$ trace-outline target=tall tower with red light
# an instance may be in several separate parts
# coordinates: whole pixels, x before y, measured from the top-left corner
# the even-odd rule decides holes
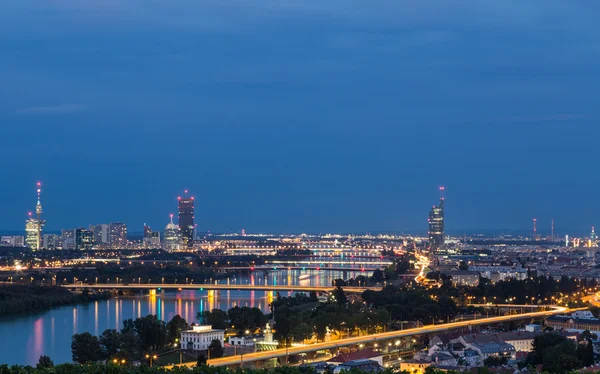
[[[195,228],[194,221],[194,208],[195,198],[192,196],[187,196],[189,190],[185,190],[185,195],[178,197],[178,223],[182,236],[183,244],[189,248],[193,246]]]

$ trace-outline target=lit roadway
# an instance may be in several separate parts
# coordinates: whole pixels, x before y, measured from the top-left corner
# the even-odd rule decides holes
[[[82,282],[78,282],[74,284],[65,284],[61,286],[70,289],[83,289],[81,288],[108,290],[113,289],[166,289],[189,290],[238,290],[261,291],[307,292],[315,291],[316,292],[332,292],[337,287],[329,286],[300,286],[278,285],[261,285],[239,284],[147,284],[143,283],[117,284],[87,284]],[[381,287],[343,287],[344,291],[350,293],[361,293],[367,290],[381,291]]]
[[[552,310],[533,312],[504,316],[493,317],[435,325],[427,325],[422,327],[388,332],[350,338],[298,347],[291,347],[269,351],[251,353],[242,355],[231,356],[208,360],[207,363],[211,366],[228,366],[241,365],[245,363],[264,360],[317,351],[319,350],[336,349],[340,347],[371,343],[406,337],[415,335],[441,332],[453,329],[486,324],[506,322],[514,320],[545,317],[581,309],[569,309],[565,307],[551,306]],[[513,307],[532,308],[531,305],[501,305],[479,305],[490,307]],[[196,366],[195,362],[182,364],[188,366]]]

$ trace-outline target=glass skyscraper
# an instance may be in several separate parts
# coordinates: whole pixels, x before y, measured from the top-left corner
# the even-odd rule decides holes
[[[193,243],[194,237],[194,197],[178,197],[178,221],[184,246],[191,247]]]
[[[430,211],[428,220],[429,228],[428,237],[429,235],[429,247],[431,251],[436,251],[444,248],[444,199],[443,194],[440,198],[440,202],[438,206],[433,206]],[[440,191],[443,193],[444,187],[440,187]]]

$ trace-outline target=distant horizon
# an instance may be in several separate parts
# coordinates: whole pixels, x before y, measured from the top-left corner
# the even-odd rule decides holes
[[[265,235],[286,236],[284,235],[296,236],[304,234],[311,235],[377,235],[383,235],[387,234],[399,236],[400,235],[427,237],[427,231],[420,231],[416,230],[412,231],[402,231],[376,230],[345,232],[324,231],[314,232],[288,232],[264,231],[251,231],[245,230],[246,236],[259,235]],[[516,236],[529,239],[532,235],[531,231],[524,230],[496,229],[483,229],[479,230],[451,230],[444,235],[454,238],[460,238],[464,236],[471,237],[483,234],[486,238],[494,236],[507,235]],[[574,230],[556,229],[555,234],[555,238],[562,240],[565,235],[580,237],[586,237],[591,233],[591,229],[587,233],[583,230]],[[241,229],[236,231],[197,231],[197,235],[201,236],[205,234],[218,235],[231,235],[236,234],[241,236]],[[81,228],[88,229],[90,225],[86,226],[70,227],[56,230],[44,230],[42,234],[60,234],[62,229],[67,230]],[[24,235],[24,230],[7,230],[0,229],[0,235]],[[143,230],[135,230],[131,231],[128,224],[128,235],[138,236],[143,235]],[[546,233],[538,230],[538,234],[544,239],[552,235],[550,232]],[[151,230],[162,232],[164,228],[157,229],[151,226]]]

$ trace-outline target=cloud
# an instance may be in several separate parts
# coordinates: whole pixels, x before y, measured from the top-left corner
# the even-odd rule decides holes
[[[81,104],[58,104],[60,105],[48,106],[39,106],[22,108],[17,110],[17,114],[32,115],[54,115],[67,114],[84,111],[87,107]]]

